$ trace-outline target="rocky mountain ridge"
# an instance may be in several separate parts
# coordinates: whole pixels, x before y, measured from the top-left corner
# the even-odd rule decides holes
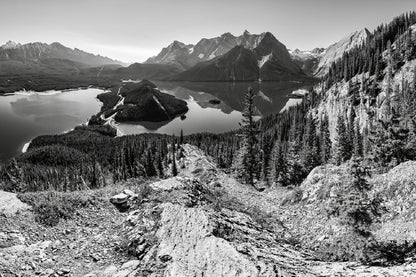
[[[223,55],[207,61],[199,63],[193,67],[172,78],[178,80],[197,81],[253,81],[304,80],[308,79],[300,67],[292,61],[286,47],[275,38],[271,33],[267,32],[262,34],[261,40],[249,45],[256,46],[252,49],[239,44]]]
[[[327,72],[332,63],[341,58],[343,54],[348,52],[355,47],[362,45],[371,34],[367,29],[361,29],[363,30],[353,32],[345,37],[339,41],[331,45],[322,52],[318,63],[317,68],[314,74],[319,77],[324,76]]]
[[[91,54],[76,48],[74,49],[69,48],[57,42],[55,42],[50,44],[38,42],[23,44],[8,41],[7,43],[0,47],[0,61],[11,61],[13,60],[26,62],[35,61],[46,59],[56,59],[67,60],[85,65],[90,67],[107,65],[110,64],[123,64],[122,62],[98,55]]]
[[[145,63],[151,63],[174,64],[184,70],[191,68],[200,62],[208,61],[225,54],[235,47],[239,45],[251,50],[256,48],[265,35],[265,33],[259,34],[252,34],[246,31],[243,34],[237,37],[229,33],[225,33],[218,37],[212,38],[211,39],[203,38],[196,45],[190,44],[186,45],[180,41],[175,41],[167,47],[163,48],[161,52],[157,56],[149,58]]]
[[[270,41],[269,36],[278,42],[274,42],[280,50],[274,53],[273,57],[278,60],[280,59],[285,60],[286,67],[289,63],[287,59],[287,53],[288,51],[291,62],[302,69],[300,70],[309,76],[323,77],[327,73],[330,66],[345,53],[364,42],[371,34],[366,28],[352,33],[326,48],[316,48],[310,51],[303,51],[296,49],[293,51],[281,48],[282,44],[269,32],[265,32],[257,35],[251,34],[247,31],[237,37],[229,33],[225,33],[218,37],[210,39],[201,39],[196,45],[190,44],[185,44],[179,41],[175,41],[167,47],[163,48],[161,52],[156,56],[150,58],[144,63],[149,64],[162,64],[173,65],[183,71],[187,71],[194,67],[198,70],[205,65],[207,61],[212,61],[226,54],[232,50],[237,46],[241,46],[249,50],[253,50],[259,46],[265,38]],[[271,57],[271,53],[268,49],[263,55],[256,54],[260,70]],[[290,66],[289,73],[293,72],[293,66]],[[184,75],[179,75],[179,79],[184,77]]]

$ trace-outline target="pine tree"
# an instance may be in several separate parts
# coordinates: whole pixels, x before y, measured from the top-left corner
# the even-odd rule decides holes
[[[393,61],[391,49],[391,45],[390,41],[388,41],[387,46],[387,61],[388,59],[387,68],[387,73],[386,82],[387,82],[385,95],[385,99],[383,105],[383,109],[384,109],[383,113],[387,118],[391,113],[391,99],[393,90],[392,85],[393,87]]]
[[[175,139],[173,139],[172,144],[172,176],[177,176],[178,173],[177,168],[175,154],[176,150],[175,149]]]
[[[351,107],[350,107],[347,125],[347,135],[346,133],[347,141],[347,147],[346,151],[348,152],[348,156],[347,159],[349,159],[352,154],[353,150],[354,133],[355,123],[354,125],[355,119],[355,113],[353,108]]]
[[[164,176],[163,164],[162,163],[163,158],[161,157],[161,153],[159,152],[157,156],[157,162],[156,160],[158,175],[159,178],[163,178]]]
[[[320,157],[319,156],[317,135],[316,134],[316,126],[315,121],[311,115],[309,115],[306,121],[305,131],[303,137],[303,144],[301,156],[302,164],[304,169],[308,172],[310,171],[319,164]]]
[[[345,120],[343,116],[339,113],[337,120],[337,125],[336,130],[337,132],[336,143],[333,150],[334,151],[334,155],[335,163],[338,165],[347,160],[348,160],[349,157],[351,153],[349,152],[350,150],[349,141],[345,124]]]
[[[275,174],[276,182],[284,186],[286,186],[290,184],[290,182],[288,176],[288,171],[286,161],[284,156],[282,147],[279,147],[279,152],[278,150],[275,166]]]
[[[155,176],[156,174],[156,170],[153,163],[153,159],[152,157],[151,150],[149,149],[145,152],[147,152],[146,157],[146,173],[148,177]]]
[[[406,34],[405,49],[405,59],[406,61],[410,61],[412,58],[414,54],[414,46],[412,42],[412,29],[410,28]]]
[[[183,133],[183,129],[181,129],[180,134],[179,141],[179,145],[183,145],[184,141]]]
[[[321,120],[320,130],[321,138],[321,162],[324,164],[328,162],[331,156],[332,147],[332,143],[330,138],[329,123],[328,115],[325,112],[325,114]]]
[[[145,167],[141,164],[139,160],[138,159],[134,161],[133,166],[133,171],[134,177],[147,177],[147,175]]]
[[[103,174],[101,167],[101,165],[96,161],[93,166],[93,179],[91,182],[92,187],[95,188],[100,188],[105,186],[105,182]]]
[[[354,156],[357,157],[362,157],[363,155],[363,141],[362,136],[360,130],[359,122],[357,119],[355,122],[354,133],[353,142]]]
[[[372,151],[370,159],[372,160],[373,164],[382,167],[391,167],[410,159],[414,159],[414,150],[407,148],[408,143],[412,138],[410,135],[409,129],[404,126],[399,116],[393,111],[391,119],[387,121],[379,120],[372,132],[370,140],[372,144]]]
[[[371,225],[376,219],[380,217],[380,199],[376,197],[372,197],[370,193],[371,187],[367,180],[369,176],[369,169],[362,165],[361,159],[353,159],[350,168],[351,182],[349,178],[345,179],[333,192],[334,195],[329,203],[328,214],[333,217],[336,217],[342,224],[348,228],[349,234],[344,234],[345,245],[341,245],[341,256],[349,255],[358,260],[368,260],[368,250],[371,248],[373,241],[371,230]]]
[[[242,143],[237,160],[234,166],[237,176],[242,179],[245,183],[249,184],[254,185],[254,177],[258,174],[257,169],[255,148],[257,141],[256,134],[257,132],[254,120],[253,121],[254,111],[254,95],[251,87],[249,87],[244,99],[245,108],[242,114],[243,118],[241,123]]]

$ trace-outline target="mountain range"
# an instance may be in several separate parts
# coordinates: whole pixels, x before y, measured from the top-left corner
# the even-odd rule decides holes
[[[235,47],[240,45],[247,49],[252,50],[257,47],[264,37],[266,33],[258,34],[260,35],[250,34],[247,30],[240,36],[236,37],[230,33],[225,33],[218,37],[209,39],[205,38],[201,39],[196,45],[190,44],[187,45],[179,41],[175,41],[168,46],[162,49],[162,50],[157,56],[149,58],[145,63],[174,64],[185,70],[189,69],[200,62],[211,60],[225,54]]]
[[[31,64],[36,67],[50,67],[57,64],[62,64],[66,63],[72,67],[82,68],[99,66],[111,64],[125,65],[122,62],[98,55],[91,54],[76,48],[74,49],[69,48],[57,42],[49,44],[38,42],[22,44],[9,41],[0,47],[0,65],[4,68],[8,65],[9,70],[22,70],[22,64],[28,65]]]
[[[204,38],[194,45],[175,41],[165,48],[157,55],[148,59],[144,64],[162,64],[175,66],[184,72],[172,78],[180,80],[221,81],[227,80],[231,81],[262,80],[302,79],[306,76],[322,77],[328,70],[331,63],[342,57],[343,53],[349,51],[355,46],[363,43],[371,34],[366,28],[352,33],[326,48],[316,48],[310,51],[302,51],[297,48],[293,51],[289,50],[269,32],[258,34],[251,34],[246,30],[241,36],[235,36],[229,33],[225,33],[218,37],[208,39]]]
[[[109,58],[93,54],[77,49],[71,49],[57,42],[49,44],[39,42],[24,44],[17,43],[10,41],[0,47],[0,91],[9,92],[17,89],[51,89],[64,80],[72,79],[67,86],[71,86],[78,81],[87,84],[92,82],[99,85],[108,84],[125,79],[140,79],[182,81],[284,81],[309,82],[316,78],[324,76],[332,62],[342,57],[343,53],[364,42],[371,33],[366,28],[349,35],[325,49],[320,47],[310,51],[290,50],[269,32],[258,34],[252,34],[246,31],[241,36],[235,36],[230,33],[225,33],[217,37],[208,39],[204,38],[195,44],[187,44],[177,41],[162,49],[159,54],[148,59],[143,63],[135,63],[126,67],[125,63]],[[20,76],[28,76],[32,79],[38,79],[42,76],[41,87],[36,88],[35,80],[29,85]]]

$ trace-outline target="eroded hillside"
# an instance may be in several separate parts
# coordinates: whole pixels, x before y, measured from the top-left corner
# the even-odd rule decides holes
[[[107,276],[381,276],[415,276],[416,268],[411,255],[401,264],[388,267],[363,266],[352,262],[331,262],[319,261],[319,256],[314,249],[334,234],[329,230],[339,227],[336,219],[327,220],[321,210],[325,203],[324,195],[330,195],[328,187],[335,189],[343,179],[344,167],[326,166],[313,171],[299,189],[300,193],[287,188],[271,187],[261,192],[249,186],[241,184],[231,176],[218,169],[214,162],[194,146],[183,145],[183,157],[177,160],[179,176],[145,182],[136,179],[116,186],[93,190],[59,194],[59,197],[45,196],[49,193],[21,193],[18,197],[34,206],[32,211],[14,197],[16,209],[11,213],[2,210],[1,229],[0,268],[4,276]],[[408,241],[414,240],[414,223],[411,215],[412,199],[394,188],[405,183],[409,196],[414,189],[412,180],[415,164],[410,162],[399,166],[387,174],[374,176],[371,181],[378,184],[377,190],[383,193],[388,210],[383,217],[380,231],[375,234],[382,240],[389,241],[402,230],[406,232],[402,238]],[[33,199],[71,200],[76,209],[54,227],[45,226],[39,218],[38,206],[33,203]],[[392,232],[392,223],[396,226],[396,232]],[[111,196],[116,205],[109,204]],[[50,218],[43,218],[43,223],[49,222]],[[301,197],[292,197],[295,192]],[[324,194],[318,192],[328,191]]]

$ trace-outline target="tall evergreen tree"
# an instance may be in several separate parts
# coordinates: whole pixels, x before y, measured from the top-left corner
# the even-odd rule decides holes
[[[321,140],[320,138],[321,146],[321,162],[324,164],[328,162],[331,156],[332,144],[330,137],[329,124],[329,119],[327,114],[325,112],[325,114],[321,120],[320,129]]]
[[[363,141],[362,136],[360,130],[359,122],[357,119],[355,122],[354,132],[353,143],[353,152],[355,157],[362,157],[363,155]]]
[[[181,129],[180,134],[179,141],[179,145],[183,145],[184,141],[183,133],[183,129]]]
[[[335,163],[338,165],[347,160],[348,160],[351,154],[350,151],[349,141],[345,123],[345,118],[341,115],[343,114],[339,114],[337,120],[337,125],[336,129],[337,133],[336,139],[336,143],[333,150],[334,151],[334,155]]]
[[[244,102],[245,108],[242,114],[243,118],[241,123],[240,123],[242,135],[242,143],[236,163],[235,162],[234,167],[237,177],[241,178],[245,183],[249,184],[254,185],[254,177],[258,174],[257,169],[255,147],[256,147],[257,139],[256,135],[257,133],[257,129],[253,118],[254,114],[254,95],[251,87],[249,87],[245,96]]]
[[[335,216],[342,224],[348,228],[349,233],[344,235],[347,241],[346,246],[344,245],[342,250],[337,253],[345,251],[354,258],[358,260],[367,260],[369,251],[374,241],[372,237],[371,228],[372,223],[380,216],[380,199],[376,197],[372,197],[370,193],[371,187],[367,180],[369,176],[369,169],[362,165],[361,159],[353,159],[350,168],[351,181],[347,180],[334,190],[334,196],[329,204],[328,212],[330,216]],[[351,252],[351,248],[356,250]],[[345,255],[346,253],[340,254]]]
[[[173,176],[177,176],[178,173],[177,168],[175,154],[176,151],[175,146],[175,140],[173,137],[172,144],[172,174]]]
[[[309,114],[306,121],[305,131],[303,137],[303,144],[301,156],[303,168],[308,172],[318,165],[320,160],[318,148],[318,143],[316,131],[316,124],[314,118]]]

